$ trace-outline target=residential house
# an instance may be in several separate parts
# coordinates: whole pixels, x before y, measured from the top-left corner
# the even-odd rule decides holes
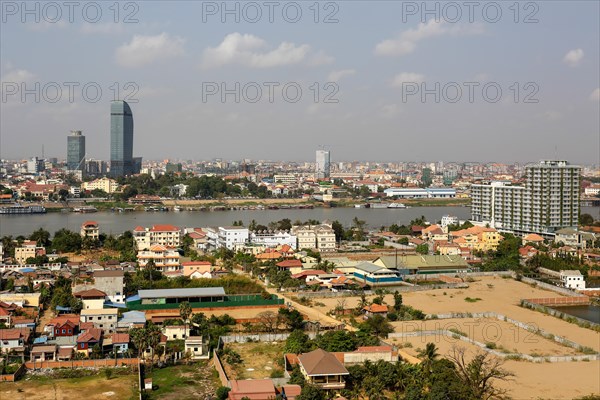
[[[540,235],[533,233],[531,233],[524,236],[523,235],[522,241],[522,245],[524,246],[528,243],[532,243],[536,245],[543,244],[544,242],[544,238]]]
[[[116,333],[111,336],[112,347],[112,351],[116,354],[123,354],[127,352],[129,348],[130,337],[128,333]]]
[[[81,300],[83,305],[82,309],[103,309],[106,298],[106,293],[95,288],[74,293],[73,296]]]
[[[97,345],[101,347],[102,343],[103,332],[101,329],[91,328],[80,334],[76,341],[77,345],[76,350],[78,352],[84,353],[87,355],[91,354],[93,347]]]
[[[19,353],[23,353],[29,341],[31,335],[31,331],[27,328],[12,328],[10,329],[0,329],[0,353],[8,353],[12,352]]]
[[[421,234],[423,240],[428,241],[448,241],[448,236],[447,232],[441,226],[434,224],[422,229]]]
[[[57,356],[57,345],[33,345],[30,351],[30,361],[34,362],[39,361],[39,362],[50,361],[54,361]]]
[[[204,340],[202,336],[190,336],[185,339],[185,353],[190,355],[191,360],[199,360],[206,359],[210,358],[208,344],[206,340]]]
[[[331,225],[325,224],[319,225],[305,225],[292,227],[292,232],[297,238],[297,249],[306,249],[317,250],[320,252],[332,252],[336,250],[336,242],[335,233]]]
[[[45,248],[37,245],[36,241],[26,241],[19,247],[15,247],[15,261],[20,265],[25,265],[28,258],[33,258],[37,256],[41,256],[46,254]]]
[[[230,226],[226,227],[219,227],[218,229],[217,248],[221,248],[224,247],[230,250],[234,250],[237,244],[242,244],[248,242],[249,238],[249,232],[248,228],[244,227],[234,226]]]
[[[184,339],[189,336],[190,328],[189,323],[187,326],[183,325],[169,325],[163,327],[163,334],[167,337],[167,341],[180,340]]]
[[[150,228],[146,228],[139,226],[133,230],[133,234],[138,251],[148,250],[157,245],[172,248],[177,248],[181,245],[182,231],[178,227],[171,225],[154,225]]]
[[[106,333],[111,333],[115,332],[116,328],[118,314],[118,310],[115,308],[111,308],[107,309],[85,309],[81,311],[80,318],[80,322],[89,322],[93,323],[94,327],[103,331]]]
[[[249,239],[250,243],[263,246],[270,248],[274,248],[279,246],[286,245],[295,250],[297,245],[297,237],[293,234],[291,232],[282,230],[280,231],[273,231],[268,230],[264,231],[254,231],[250,233]]]
[[[182,271],[183,275],[192,279],[212,278],[211,272],[213,267],[211,262],[205,261],[191,261],[187,262],[183,262],[182,265],[183,270]]]
[[[342,363],[338,359],[335,355],[321,349],[318,349],[311,352],[298,355],[298,363],[302,374],[308,383],[316,385],[327,390],[339,390],[345,388],[345,380],[349,373]]]
[[[578,248],[585,249],[589,243],[593,243],[595,236],[593,233],[580,231],[570,228],[563,228],[555,232],[554,243],[563,243],[563,245]]]
[[[100,270],[98,271],[94,271],[93,275],[94,279],[94,288],[95,288],[105,293],[109,301],[113,303],[124,304],[125,302],[125,297],[124,270]]]
[[[496,251],[500,242],[504,238],[495,228],[489,228],[478,226],[474,226],[469,228],[450,232],[452,242],[458,244],[463,247],[467,247],[473,250],[486,252],[489,251]]]
[[[48,333],[50,337],[68,337],[77,335],[79,333],[80,319],[79,315],[72,314],[70,315],[64,315],[56,317],[53,319],[45,326],[44,331]]]
[[[564,287],[571,289],[586,289],[586,284],[585,280],[583,276],[579,270],[560,270],[560,279]]]
[[[137,257],[140,267],[144,268],[150,260],[153,260],[155,265],[155,269],[164,273],[174,272],[179,273],[181,272],[180,259],[180,255],[177,249],[157,244],[151,247],[147,250],[142,250],[138,251]]]
[[[302,261],[299,259],[289,259],[278,262],[276,265],[280,271],[282,271],[289,270],[291,274],[293,274],[298,273],[302,271],[303,265]]]
[[[116,180],[106,177],[82,183],[81,188],[86,191],[92,191],[96,189],[102,190],[108,194],[111,194],[117,191],[119,186]]]
[[[85,237],[95,240],[99,240],[99,224],[95,221],[85,221],[81,226],[80,230],[80,234],[82,238],[87,238]]]
[[[362,311],[363,311],[365,315],[365,319],[375,315],[380,315],[386,318],[389,310],[387,305],[372,304],[367,306],[363,307]]]
[[[272,379],[253,379],[251,380],[231,380],[231,389],[228,394],[228,400],[240,400],[244,399],[253,400],[274,400],[277,395]]]

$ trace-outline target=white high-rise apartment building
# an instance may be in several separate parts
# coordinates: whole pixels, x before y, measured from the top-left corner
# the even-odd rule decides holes
[[[513,186],[505,182],[491,182],[490,184],[472,185],[471,189],[472,205],[472,221],[481,224],[488,224],[493,228],[521,233],[534,233],[551,235],[557,230],[568,227],[577,228],[578,223],[581,167],[570,164],[566,161],[553,161],[541,161],[537,164],[526,167],[525,176],[526,181],[524,186]]]
[[[323,150],[316,150],[316,178],[321,179],[330,178],[330,152]]]

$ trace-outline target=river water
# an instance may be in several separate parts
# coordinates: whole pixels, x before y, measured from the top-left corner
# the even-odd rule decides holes
[[[557,310],[586,320],[600,324],[600,307],[591,305],[582,305],[580,306],[551,307]]]
[[[366,222],[369,227],[376,228],[393,224],[406,224],[422,215],[429,221],[438,222],[444,214],[456,215],[461,221],[470,217],[470,207],[414,207],[405,209],[326,208],[302,209],[256,210],[146,212],[142,211],[119,213],[109,211],[86,214],[72,213],[54,213],[27,215],[0,215],[0,236],[9,235],[27,235],[41,227],[52,233],[62,228],[78,231],[85,220],[93,220],[99,223],[101,232],[117,234],[133,229],[137,226],[150,226],[154,224],[171,224],[182,227],[228,226],[235,221],[242,220],[246,226],[254,219],[260,224],[266,225],[270,222],[288,218],[293,222],[297,220],[305,221],[312,219],[322,221],[327,219],[340,221],[344,226],[350,226],[355,217]]]
[[[253,218],[260,224],[266,225],[270,222],[288,218],[293,222],[297,220],[305,221],[312,219],[322,221],[326,219],[339,221],[348,228],[355,217],[365,221],[369,228],[377,228],[394,224],[405,225],[422,215],[430,222],[438,222],[444,214],[456,215],[461,221],[470,218],[470,207],[454,206],[450,207],[413,207],[405,209],[328,208],[264,210],[193,211],[147,212],[141,211],[120,213],[107,211],[88,214],[71,213],[55,213],[24,215],[0,215],[0,236],[9,235],[27,235],[41,227],[52,233],[62,228],[78,231],[85,220],[93,220],[98,222],[102,233],[119,234],[127,230],[131,230],[138,226],[146,227],[155,224],[170,224],[181,227],[227,226],[240,219],[247,226]],[[581,212],[597,216],[599,207],[582,207]]]

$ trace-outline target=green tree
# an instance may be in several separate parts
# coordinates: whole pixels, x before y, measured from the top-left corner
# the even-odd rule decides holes
[[[425,243],[417,245],[416,249],[415,249],[417,253],[425,255],[428,254],[429,250],[429,246]]]
[[[326,398],[325,391],[319,387],[315,385],[309,384],[305,384],[302,388],[300,395],[296,397],[299,400],[325,400]]]
[[[179,312],[181,317],[184,322],[185,326],[184,331],[187,335],[187,329],[189,317],[190,317],[192,313],[192,309],[189,303],[189,302],[186,301],[179,304]]]
[[[307,334],[300,330],[294,330],[288,337],[285,344],[284,349],[285,352],[290,353],[299,354],[311,351],[313,345]]]
[[[304,318],[302,314],[298,310],[285,308],[280,308],[278,313],[282,322],[286,325],[287,329],[291,331],[297,330],[301,330],[304,325]]]
[[[46,247],[50,245],[51,241],[50,240],[50,232],[42,228],[40,228],[35,231],[29,236],[29,240],[35,241],[36,242],[38,246]]]

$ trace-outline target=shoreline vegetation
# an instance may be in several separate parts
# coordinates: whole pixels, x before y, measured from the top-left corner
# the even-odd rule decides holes
[[[351,208],[356,205],[365,204],[367,200],[347,199],[342,198],[329,202],[301,199],[279,198],[260,199],[204,199],[194,200],[188,199],[178,200],[174,199],[164,200],[159,204],[153,205],[167,207],[171,212],[175,206],[187,211],[216,211],[262,206],[266,208],[299,208],[303,207],[310,208]],[[109,211],[120,208],[125,209],[132,209],[136,211],[142,211],[149,205],[136,205],[121,201],[87,201],[84,197],[78,201],[71,201],[69,205],[59,202],[42,202],[38,203],[46,208],[47,212],[60,212],[65,209],[72,211],[76,207],[83,205],[95,207],[99,211]],[[400,202],[409,207],[452,207],[461,206],[468,207],[470,203],[470,198],[454,198],[450,199],[405,199]],[[384,198],[383,202],[388,201]],[[10,206],[6,204],[1,206]]]

